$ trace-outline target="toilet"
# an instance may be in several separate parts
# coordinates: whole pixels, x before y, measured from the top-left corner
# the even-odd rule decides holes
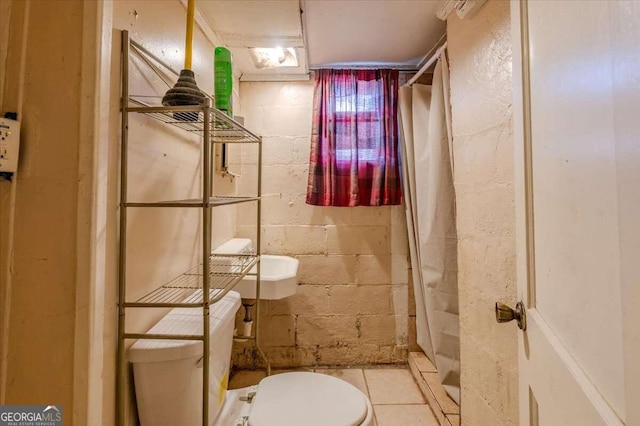
[[[319,373],[293,372],[274,375],[264,378],[258,385],[227,391],[235,316],[241,302],[240,294],[231,291],[210,308],[210,370],[209,411],[210,425],[219,426],[367,426],[373,425],[373,409],[367,396],[356,387],[340,379]],[[139,419],[142,426],[190,426],[201,425],[202,407],[202,342],[179,340],[139,340],[128,350],[128,361],[132,362]],[[175,308],[150,329],[148,333],[177,334],[202,334],[202,308]],[[251,240],[232,239],[214,251],[223,254],[245,253],[251,249]]]
[[[138,415],[141,425],[166,426],[186,425],[202,425],[202,386],[203,378],[202,367],[203,342],[198,340],[146,340],[140,339],[132,345],[127,354],[128,360],[133,366],[133,371]],[[230,291],[220,301],[210,306],[210,335],[209,412],[210,418],[215,418],[220,411],[224,402],[228,383],[235,319],[235,315],[241,304],[240,294]],[[152,334],[201,335],[203,326],[202,308],[174,308],[147,332]]]

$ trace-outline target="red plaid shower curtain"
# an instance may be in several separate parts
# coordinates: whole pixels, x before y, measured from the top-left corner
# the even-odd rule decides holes
[[[315,72],[314,112],[312,130],[309,175],[306,200],[307,204],[326,206],[373,206],[402,204],[402,197],[398,158],[397,99],[398,93],[398,70],[332,70],[326,69]]]

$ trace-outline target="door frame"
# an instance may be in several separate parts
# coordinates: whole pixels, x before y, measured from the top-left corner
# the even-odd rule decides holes
[[[112,279],[110,254],[111,235],[115,235],[113,220],[115,213],[108,211],[109,204],[108,199],[110,179],[109,153],[112,141],[109,115],[112,60],[113,6],[111,1],[97,0],[83,3],[83,25],[82,66],[80,80],[82,97],[80,101],[79,130],[81,143],[78,148],[78,171],[83,178],[78,182],[75,329],[73,376],[73,424],[94,424],[99,420],[106,423],[115,416],[115,378],[109,375],[115,368],[115,340],[107,340],[115,326],[116,318],[110,316],[109,301],[115,284]]]

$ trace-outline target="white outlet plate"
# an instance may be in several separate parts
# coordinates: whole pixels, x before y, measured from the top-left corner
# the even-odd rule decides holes
[[[0,118],[0,172],[16,173],[18,161],[20,134],[20,122],[5,118]]]

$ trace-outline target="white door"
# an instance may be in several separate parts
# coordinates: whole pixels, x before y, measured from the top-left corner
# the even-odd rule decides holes
[[[640,1],[552,1],[512,1],[516,199],[519,295],[526,308],[526,331],[519,333],[520,403],[520,424],[549,426],[640,425]]]

